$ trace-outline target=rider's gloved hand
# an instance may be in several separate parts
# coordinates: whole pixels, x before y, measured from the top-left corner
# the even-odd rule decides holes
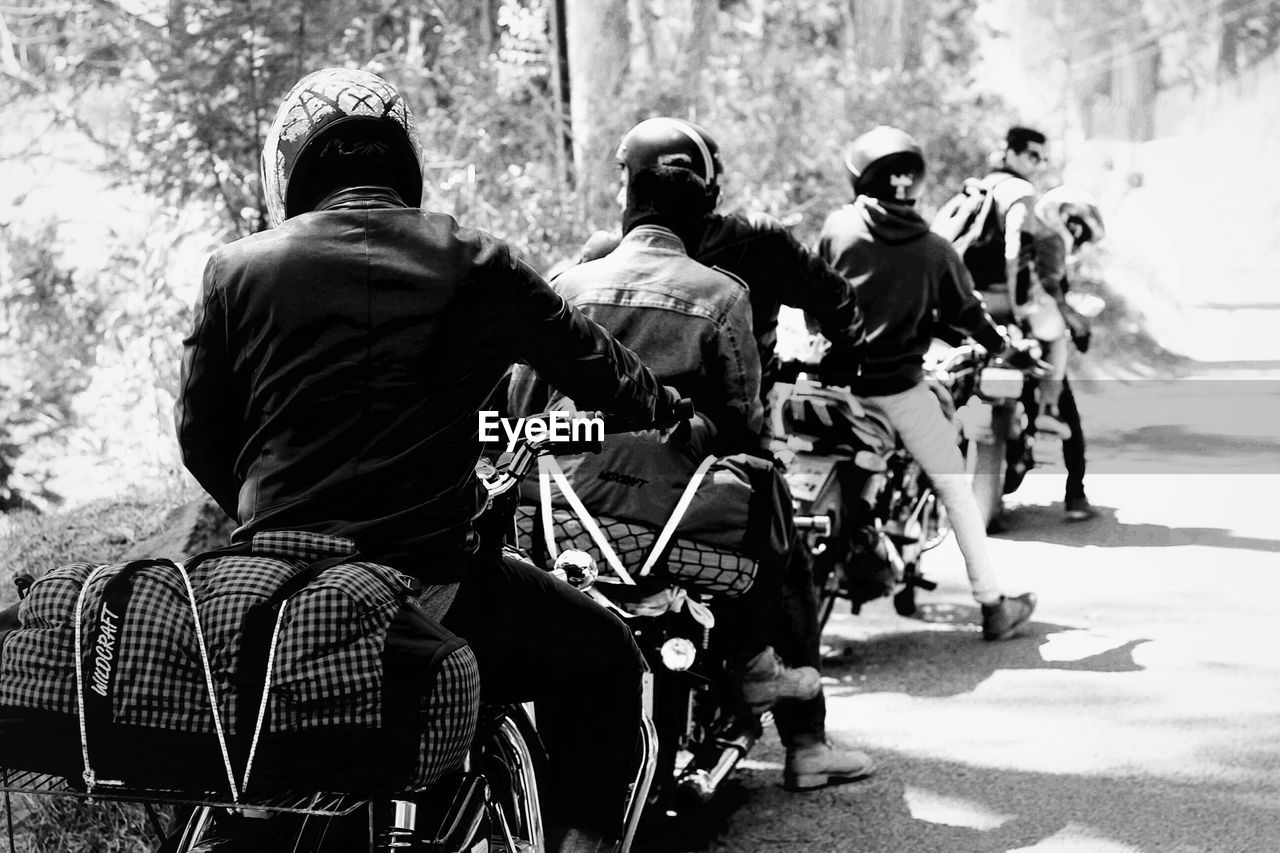
[[[666,397],[656,402],[652,427],[661,430],[668,430],[687,422],[693,414],[692,406],[677,389],[670,386],[662,386]]]

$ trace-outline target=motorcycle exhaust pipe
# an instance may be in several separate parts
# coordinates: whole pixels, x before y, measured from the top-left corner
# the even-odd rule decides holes
[[[757,739],[752,733],[746,732],[732,739],[719,741],[721,751],[714,764],[709,768],[691,768],[684,770],[677,782],[677,787],[681,793],[691,798],[699,805],[704,805],[713,799],[719,786],[754,745]]]

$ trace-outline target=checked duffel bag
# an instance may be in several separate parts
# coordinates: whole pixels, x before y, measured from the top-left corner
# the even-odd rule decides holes
[[[51,571],[34,582],[17,611],[20,625],[0,638],[0,767],[64,776],[90,789],[118,786],[229,792],[233,799],[288,789],[343,792],[390,792],[426,785],[461,766],[475,730],[479,689],[477,664],[468,645],[429,618],[417,603],[418,583],[391,568],[359,559],[350,539],[296,531],[258,533],[251,542],[190,559],[181,565],[165,560],[142,560],[103,566],[77,562]]]

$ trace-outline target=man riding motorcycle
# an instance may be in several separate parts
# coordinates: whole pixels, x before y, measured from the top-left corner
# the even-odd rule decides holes
[[[569,268],[552,281],[557,292],[586,315],[602,325],[649,364],[661,380],[681,391],[710,423],[709,435],[702,430],[681,442],[690,452],[674,453],[652,439],[629,445],[622,453],[634,464],[638,455],[668,468],[681,465],[691,477],[704,456],[758,452],[762,415],[759,358],[751,337],[751,316],[746,285],[726,272],[694,262],[669,226],[706,194],[706,180],[689,157],[670,155],[659,163],[628,171],[621,244],[607,257]],[[761,557],[753,586],[740,598],[716,604],[717,628],[741,685],[742,698],[758,714],[782,700],[811,699],[820,691],[820,676],[814,667],[789,668],[781,663],[770,644],[769,628],[777,609],[786,557]],[[509,410],[517,416],[547,409],[556,402],[532,370],[521,365],[514,370],[509,393]],[[665,496],[644,496],[673,509],[681,493],[676,490]],[[764,477],[777,476],[771,465],[756,472]],[[638,499],[628,491],[626,506]],[[756,490],[768,493],[768,484],[761,483]],[[571,473],[569,482],[581,485]],[[589,509],[598,508],[584,497]]]
[[[780,362],[776,354],[778,316],[782,304],[799,308],[815,319],[833,346],[833,359],[852,366],[862,331],[862,320],[849,282],[799,242],[780,223],[768,216],[716,213],[723,167],[717,143],[703,127],[678,119],[658,116],[641,122],[625,135],[615,154],[623,179],[620,201],[625,202],[627,175],[670,162],[685,162],[703,180],[704,191],[666,224],[695,261],[727,271],[746,283],[751,306],[753,333],[761,365],[761,395],[766,401]],[[788,790],[806,789],[870,775],[875,764],[865,752],[832,746],[825,733],[825,699],[820,691],[813,699],[779,706],[774,712],[774,720],[787,751],[784,782]],[[774,645],[787,665],[821,667],[818,603],[807,550],[793,546],[783,581],[781,611],[772,631]],[[582,261],[606,256],[620,241],[617,235],[599,231],[583,246]]]
[[[481,542],[473,526],[485,500],[474,470],[481,451],[477,414],[512,363],[523,358],[574,398],[639,425],[670,424],[676,393],[662,386],[636,356],[559,297],[501,241],[482,232],[463,229],[449,216],[420,209],[423,187],[419,143],[409,107],[397,88],[371,72],[329,67],[304,77],[285,98],[265,142],[262,168],[271,229],[216,249],[207,265],[192,330],[186,339],[175,419],[185,465],[223,509],[241,522],[232,539],[243,542],[263,530],[292,530],[349,537],[364,555],[420,579],[435,598],[452,599],[443,624],[469,640],[481,667],[483,698],[493,701],[537,700],[564,709],[574,722],[545,730],[550,753],[548,811],[552,849],[585,852],[621,835],[627,788],[634,775],[643,659],[618,618],[550,576],[500,557],[495,543]]]
[[[956,432],[923,379],[923,357],[937,329],[949,328],[971,336],[990,351],[1000,352],[1008,341],[986,312],[960,257],[945,238],[933,233],[914,205],[922,189],[926,168],[922,149],[911,136],[896,128],[880,126],[854,140],[845,157],[855,201],[832,213],[823,225],[818,252],[851,281],[865,319],[866,337],[861,366],[850,387],[866,406],[884,414],[930,479],[948,511],[967,568],[975,599],[981,604],[984,640],[1007,639],[1030,618],[1036,600],[1030,593],[1015,597],[1003,596],[987,551],[984,525],[956,441]]]

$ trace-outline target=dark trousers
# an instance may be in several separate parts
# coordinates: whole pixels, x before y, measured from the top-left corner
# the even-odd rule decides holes
[[[1062,443],[1064,464],[1067,470],[1067,478],[1065,492],[1065,499],[1081,498],[1085,496],[1084,481],[1086,466],[1085,452],[1086,448],[1085,439],[1078,407],[1068,378],[1064,377],[1058,407],[1059,417],[1071,429],[1072,435]]]
[[[789,560],[782,578],[781,602],[774,615],[772,637],[774,648],[788,666],[812,666],[822,672],[821,631],[818,622],[819,602],[812,572],[812,561],[803,541],[797,539],[792,548]],[[825,737],[825,698],[821,690],[815,698],[806,701],[780,704],[773,709],[774,720],[781,740],[787,747],[820,741]]]
[[[713,603],[716,621],[716,627],[712,635],[712,643],[729,663],[735,673],[739,675],[747,663],[772,643],[787,565],[785,557],[762,559],[758,564],[754,581],[746,593],[737,598]]]
[[[1058,416],[1071,430],[1072,436],[1062,442],[1063,459],[1067,474],[1064,499],[1085,498],[1084,481],[1086,470],[1086,444],[1077,403],[1068,377],[1064,377],[1058,404]],[[1037,383],[1027,382],[1022,401],[1030,417],[1027,433],[1035,435],[1034,414],[1038,409],[1035,393]]]
[[[482,700],[499,703],[535,701],[538,729],[549,755],[548,784],[540,791],[547,823],[585,827],[617,839],[622,833],[627,791],[637,772],[641,706],[641,678],[646,666],[624,622],[581,593],[524,562],[499,558],[491,553],[475,559],[442,623],[469,641],[479,663]]]

